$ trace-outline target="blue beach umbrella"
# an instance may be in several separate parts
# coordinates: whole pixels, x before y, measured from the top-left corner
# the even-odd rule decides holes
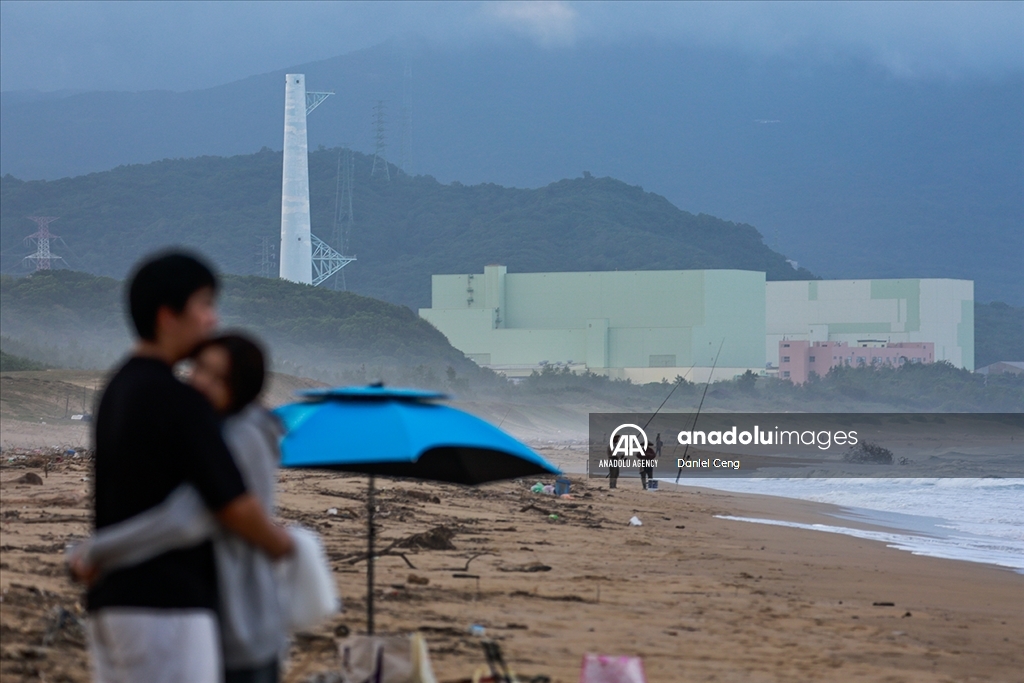
[[[421,390],[368,386],[299,391],[302,401],[279,407],[273,412],[283,421],[286,431],[281,443],[282,467],[326,469],[370,475],[368,496],[367,631],[373,634],[374,475],[404,477],[471,485],[541,474],[559,474],[559,470],[525,445],[489,423],[463,411],[438,403],[445,395]]]

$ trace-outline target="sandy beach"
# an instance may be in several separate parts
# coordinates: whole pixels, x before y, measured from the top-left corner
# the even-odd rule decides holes
[[[832,534],[717,519],[721,514],[805,522],[833,521],[828,506],[772,497],[739,495],[692,488],[642,492],[637,480],[620,480],[620,488],[609,492],[606,482],[574,476],[572,501],[529,493],[530,481],[509,482],[474,489],[406,481],[378,480],[380,548],[396,545],[377,562],[377,630],[425,634],[439,681],[468,680],[484,662],[478,640],[467,631],[475,623],[499,643],[513,669],[525,676],[545,675],[561,683],[576,682],[584,652],[641,655],[649,681],[1020,681],[1024,663],[1024,576],[986,565],[920,557],[873,542]],[[66,544],[87,533],[90,463],[82,456],[61,459],[44,472],[41,457],[17,458],[0,466],[0,574],[1,675],[4,681],[88,681],[87,662],[80,625],[82,592],[65,577],[61,555]],[[280,518],[316,529],[323,536],[346,610],[314,632],[296,636],[286,682],[306,682],[336,666],[336,634],[365,628],[365,478],[309,471],[281,472]],[[32,472],[42,484],[18,482]],[[643,521],[641,528],[626,524],[633,514]]]

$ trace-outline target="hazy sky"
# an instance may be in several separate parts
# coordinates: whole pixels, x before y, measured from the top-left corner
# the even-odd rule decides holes
[[[540,49],[570,49],[579,43],[657,40],[714,46],[762,55],[792,54],[808,60],[852,56],[882,64],[898,77],[953,78],[1000,75],[1024,69],[1024,2],[856,3],[734,3],[432,2],[225,2],[32,2],[1,0],[0,5],[0,90],[118,89],[123,90],[160,89],[185,90],[212,86],[253,75],[342,54],[398,36],[416,35],[438,46],[488,45],[505,40],[530,40]]]

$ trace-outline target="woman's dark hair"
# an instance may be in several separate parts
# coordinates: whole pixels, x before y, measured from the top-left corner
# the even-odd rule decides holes
[[[257,398],[262,390],[266,373],[264,352],[257,341],[243,334],[237,333],[230,333],[206,340],[199,345],[192,354],[194,358],[207,348],[214,347],[221,347],[227,352],[229,360],[228,374],[226,380],[230,396],[230,403],[227,414],[236,414]]]
[[[182,313],[191,295],[203,288],[217,289],[217,279],[211,268],[196,256],[183,252],[166,252],[149,258],[141,264],[131,277],[128,294],[129,313],[140,339],[155,341],[157,313],[161,307],[166,306],[176,313]]]

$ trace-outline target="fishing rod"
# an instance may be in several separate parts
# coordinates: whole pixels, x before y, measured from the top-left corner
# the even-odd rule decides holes
[[[672,389],[656,410],[647,421],[644,425],[643,430],[646,434],[646,429],[647,427],[660,411],[671,397],[676,389],[678,388],[685,379],[686,375],[688,375],[694,370],[695,365],[694,363],[684,376],[679,377]]]
[[[724,342],[724,337],[716,354],[711,370],[695,415],[691,430],[695,427],[698,418],[704,401],[706,397],[707,391],[713,378],[713,374],[717,364]],[[677,485],[682,471],[682,467],[678,467],[675,482]],[[685,459],[688,452],[689,442],[684,449],[683,459]]]
[[[510,412],[513,406],[509,406],[505,414],[502,419],[499,423],[498,428],[500,428],[503,424],[505,420]]]

